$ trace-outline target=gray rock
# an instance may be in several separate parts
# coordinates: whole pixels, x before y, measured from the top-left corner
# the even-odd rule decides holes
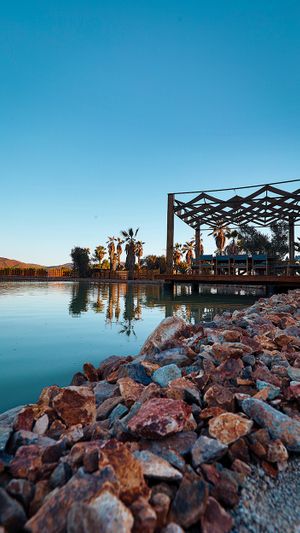
[[[187,366],[192,361],[187,357],[185,348],[174,348],[172,349],[165,350],[147,357],[145,359],[162,366],[168,365],[173,363],[179,366]]]
[[[59,487],[61,487],[66,484],[68,480],[72,477],[72,469],[70,466],[67,462],[60,462],[56,468],[53,471],[50,477],[49,482],[52,489]]]
[[[171,466],[169,462],[162,458],[147,450],[133,452],[134,455],[141,464],[144,476],[146,477],[164,481],[176,481],[181,480],[183,476],[178,470]]]
[[[94,392],[96,400],[96,404],[97,406],[107,399],[112,397],[118,394],[119,389],[118,385],[108,383],[107,381],[99,381],[94,388]]]
[[[259,391],[265,389],[265,388],[269,388],[270,390],[269,389],[268,399],[271,400],[272,400],[276,398],[280,395],[281,391],[280,387],[277,387],[272,384],[269,383],[261,380],[257,380],[256,382],[256,386]]]
[[[110,423],[112,426],[114,422],[119,419],[126,415],[128,412],[128,408],[122,404],[118,404],[113,410],[109,416],[108,418],[110,422]]]
[[[126,365],[126,372],[127,376],[134,380],[136,382],[145,385],[145,386],[151,383],[152,379],[148,376],[144,367],[140,362],[134,362],[136,361],[133,362]]]
[[[4,489],[0,488],[0,525],[4,526],[6,531],[10,533],[14,533],[21,530],[26,521],[26,515],[22,506],[14,499],[10,497]]]
[[[14,498],[16,499],[27,509],[30,503],[33,498],[35,490],[34,484],[26,479],[11,479],[11,480],[6,487],[7,492]]]
[[[171,364],[162,367],[156,370],[152,375],[152,380],[156,383],[162,387],[167,387],[169,383],[175,379],[180,378],[181,376],[181,371],[177,366],[176,364]]]
[[[300,422],[278,411],[263,401],[253,398],[248,398],[242,401],[242,410],[259,425],[267,429],[273,439],[280,439],[285,445],[287,449],[291,451],[300,452]]]
[[[296,368],[296,367],[289,366],[287,370],[289,376],[292,381],[300,381],[300,368]]]
[[[195,469],[203,463],[209,463],[218,459],[224,455],[228,449],[228,446],[223,444],[217,439],[209,438],[205,436],[200,436],[195,443],[191,451],[193,467],[194,465]]]

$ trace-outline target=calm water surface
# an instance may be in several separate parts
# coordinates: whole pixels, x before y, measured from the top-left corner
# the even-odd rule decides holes
[[[200,289],[199,295],[192,294],[190,285],[178,285],[173,295],[166,293],[162,285],[146,284],[132,285],[122,284],[100,284],[88,282],[58,282],[44,283],[0,282],[0,412],[17,405],[36,401],[42,388],[55,383],[62,386],[69,384],[73,374],[81,369],[84,362],[88,361],[98,365],[101,360],[110,355],[133,355],[137,354],[145,339],[164,317],[176,314],[192,322],[211,320],[215,314],[226,309],[234,309],[249,305],[257,299],[257,290],[230,290],[231,294],[219,294],[216,289]]]

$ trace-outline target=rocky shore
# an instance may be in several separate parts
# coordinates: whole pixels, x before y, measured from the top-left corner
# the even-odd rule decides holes
[[[255,479],[265,476],[275,485],[289,470],[294,458],[300,451],[300,291],[292,291],[287,295],[275,295],[268,299],[261,299],[249,308],[216,316],[213,322],[191,326],[178,317],[165,319],[143,345],[139,356],[109,357],[96,368],[90,363],[85,364],[82,372],[75,374],[69,387],[61,388],[55,385],[45,388],[36,404],[18,407],[0,415],[0,533],[24,531],[35,533],[93,533],[97,531],[107,533],[179,533],[183,531],[209,533],[227,533],[231,531],[279,531],[284,529],[276,523],[276,511],[270,516],[267,530],[256,515],[259,505],[254,504]],[[292,525],[284,531],[296,531],[299,509],[291,508],[287,523]],[[238,510],[239,499],[247,507],[247,492],[250,502],[245,516]],[[269,494],[270,485],[258,483],[259,490]]]

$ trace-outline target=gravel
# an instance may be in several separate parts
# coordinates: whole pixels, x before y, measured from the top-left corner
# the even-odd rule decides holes
[[[289,461],[287,469],[279,474],[277,479],[273,479],[268,476],[261,467],[254,466],[252,475],[248,477],[245,481],[239,504],[232,513],[235,521],[235,525],[231,533],[300,533],[300,458],[294,458]]]

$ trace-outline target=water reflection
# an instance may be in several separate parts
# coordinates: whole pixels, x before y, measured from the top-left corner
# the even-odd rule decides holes
[[[69,311],[72,316],[76,317],[91,310],[104,316],[107,325],[119,324],[119,332],[128,336],[135,335],[135,322],[142,320],[144,309],[158,308],[163,311],[165,317],[176,315],[181,317],[192,323],[212,320],[215,315],[221,313],[225,310],[232,310],[252,304],[262,293],[262,289],[256,288],[221,287],[202,286],[195,292],[189,284],[176,285],[173,291],[163,285],[145,284],[119,284],[79,282],[73,284]]]

